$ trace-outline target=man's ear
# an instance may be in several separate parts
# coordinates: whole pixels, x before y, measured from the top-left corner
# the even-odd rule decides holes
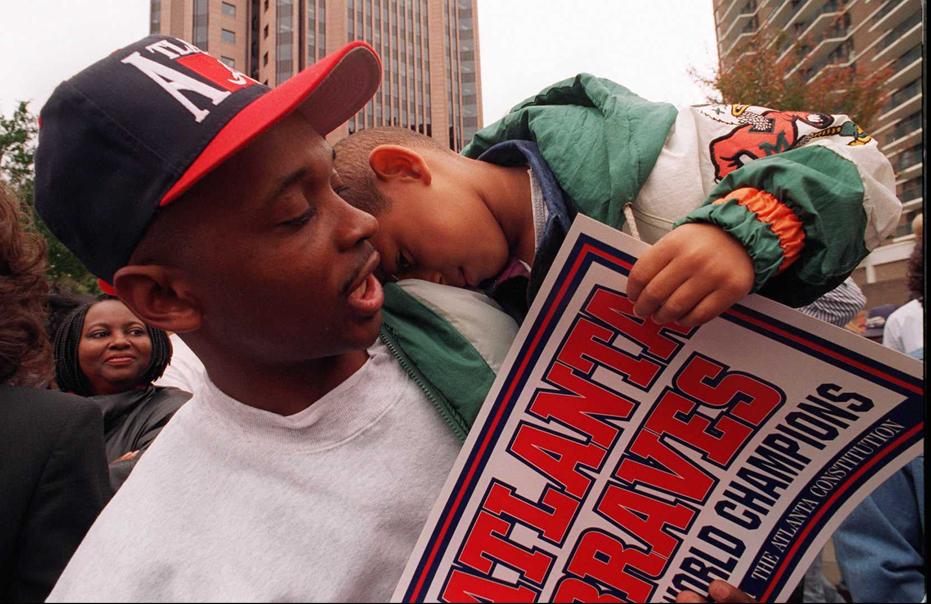
[[[200,305],[173,269],[157,265],[129,265],[118,270],[114,276],[113,284],[119,298],[138,316],[149,325],[173,332],[184,333],[199,329],[202,323],[203,311]]]
[[[384,181],[396,180],[403,181],[419,181],[423,184],[429,185],[432,178],[431,171],[424,157],[415,151],[399,145],[385,144],[376,147],[370,152],[369,159],[370,166],[378,179]]]

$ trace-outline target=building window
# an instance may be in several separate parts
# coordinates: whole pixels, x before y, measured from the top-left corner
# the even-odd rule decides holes
[[[318,25],[317,46],[318,58],[322,58],[326,53],[326,32],[325,28],[326,16],[326,0],[320,0],[319,10],[317,16]]]
[[[292,22],[293,8],[293,0],[277,0],[276,46],[276,86],[293,76],[293,27]]]
[[[223,63],[232,69],[235,69],[236,65],[235,63],[235,59],[225,56],[221,56],[220,59]]]
[[[208,0],[194,0],[193,7],[193,44],[204,51],[208,51]]]
[[[311,63],[315,61],[316,33],[315,0],[307,0],[306,12],[307,16],[306,41],[307,62]]]
[[[354,28],[355,22],[354,9],[354,5],[353,0],[347,0],[347,40],[351,41],[355,39],[355,33]]]
[[[267,11],[269,8],[269,0],[264,0],[264,11]]]
[[[269,28],[267,23],[264,27],[263,32],[263,38],[267,39],[269,34]]]
[[[268,63],[268,52],[266,51],[263,56],[263,66],[266,66]]]
[[[161,0],[151,0],[150,5],[150,33],[155,34],[160,33],[161,9]]]
[[[223,43],[230,44],[236,44],[236,35],[233,31],[225,29],[221,29],[221,39]]]
[[[228,2],[221,2],[221,11],[224,16],[232,17],[236,17],[236,6]]]

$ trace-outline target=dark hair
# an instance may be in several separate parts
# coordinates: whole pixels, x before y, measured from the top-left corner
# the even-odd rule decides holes
[[[55,374],[58,387],[63,391],[88,396],[94,395],[88,379],[81,370],[78,351],[86,316],[90,308],[102,301],[119,299],[108,296],[100,296],[97,300],[83,305],[74,310],[61,324],[55,335]],[[145,325],[152,345],[151,360],[148,369],[140,379],[139,384],[149,384],[161,376],[171,359],[172,348],[165,330]]]
[[[48,285],[45,277],[46,247],[43,238],[29,228],[30,222],[17,201],[0,181],[0,383],[31,387],[45,386],[51,374],[51,347],[46,333],[44,304]]]
[[[78,307],[87,304],[93,303],[96,299],[95,295],[74,292],[57,284],[52,283],[46,299],[48,317],[46,322],[48,335],[53,339],[60,326],[68,316]]]
[[[907,270],[907,285],[912,298],[918,300],[923,307],[924,296],[923,243],[919,240],[916,244],[908,261]]]
[[[376,216],[390,208],[390,200],[382,195],[376,186],[375,176],[369,164],[369,155],[375,147],[385,144],[393,144],[415,149],[430,149],[453,153],[434,139],[409,129],[396,127],[365,128],[334,144],[335,156],[334,168],[345,186],[340,192],[340,196],[353,206]]]

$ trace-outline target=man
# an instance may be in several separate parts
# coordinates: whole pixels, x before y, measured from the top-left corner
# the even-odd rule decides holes
[[[368,241],[377,228],[373,218],[342,201],[331,149],[322,137],[361,108],[378,86],[382,66],[365,43],[352,43],[271,91],[181,40],[154,35],[116,52],[61,85],[43,109],[37,161],[36,207],[52,230],[145,321],[179,334],[206,366],[207,381],[164,430],[83,542],[49,600],[253,600],[369,601],[388,599],[460,445],[452,430],[384,344],[377,341],[383,292],[372,272],[380,260]]]
[[[180,40],[152,36],[119,51],[61,85],[44,108],[37,160],[37,207],[50,228],[147,323],[179,333],[206,366],[210,380],[157,441],[113,505],[103,513],[51,596],[52,600],[203,600],[387,600],[458,449],[458,441],[382,346],[373,346],[380,326],[381,288],[371,273],[379,260],[368,240],[377,225],[372,217],[345,204],[332,189],[339,186],[324,135],[361,108],[378,87],[381,65],[367,45],[354,43],[271,91]]]

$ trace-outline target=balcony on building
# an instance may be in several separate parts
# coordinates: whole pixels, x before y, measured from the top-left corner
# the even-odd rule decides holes
[[[900,152],[890,157],[891,162],[895,171],[897,182],[905,183],[923,172],[923,146],[920,141],[919,143]]]
[[[763,29],[772,30],[781,29],[786,26],[789,21],[798,7],[798,3],[788,0],[780,0],[775,8],[772,8],[763,25]]]
[[[922,46],[919,43],[897,59],[887,64],[886,67],[890,70],[891,74],[886,81],[886,88],[893,90],[899,88],[919,77],[922,72],[923,57],[922,56]]]
[[[808,71],[811,75],[809,81],[815,79],[826,65],[850,64],[853,45],[850,36],[850,14],[834,12],[822,15],[805,30],[801,37],[805,39],[812,39],[820,34],[822,38],[784,77],[789,78],[797,71]],[[823,26],[830,23],[828,27]]]
[[[889,100],[883,109],[877,120],[877,124],[882,124],[883,129],[891,125],[891,122],[898,120],[905,116],[909,115],[916,111],[920,110],[922,97],[921,84],[921,78],[919,77],[907,85],[893,92]]]
[[[874,61],[883,61],[901,54],[916,44],[921,42],[922,16],[920,11],[913,13],[891,30],[876,43]]]
[[[910,147],[916,143],[921,141],[922,135],[923,124],[921,111],[920,110],[892,124],[881,133],[885,135],[887,143],[882,146],[883,153],[890,156]]]
[[[726,55],[732,51],[743,41],[749,39],[759,28],[759,20],[757,14],[759,7],[756,0],[747,0],[744,7],[724,33],[719,37],[719,46],[724,49],[723,54]]]
[[[837,45],[851,35],[849,14],[843,10],[845,3],[837,0],[831,0],[818,7],[818,11],[805,10],[806,18],[801,19],[801,10],[793,19],[790,35],[784,37],[779,46],[779,61],[783,61],[794,46],[799,43],[799,55],[803,57],[785,77],[791,76],[793,71],[812,67],[813,62],[817,61],[832,51]],[[821,41],[812,49],[804,48],[817,39]]]
[[[893,242],[909,240],[914,238],[911,224],[916,214],[923,212],[923,174],[918,175],[904,182],[900,182],[897,187],[897,196],[902,204],[902,214],[897,230],[892,236]]]
[[[747,10],[748,0],[732,0],[724,11],[719,14],[718,23],[727,23],[733,16],[742,14]],[[754,4],[757,0],[753,0]]]
[[[829,0],[826,2],[823,0],[808,0],[806,1],[797,3],[799,7],[793,18],[793,21],[804,22],[812,22],[822,13],[827,13],[836,12],[842,8],[846,1],[842,0]]]
[[[920,7],[912,5],[912,0],[887,0],[867,17],[866,21],[871,23],[868,31],[872,32],[879,31],[886,31],[897,26],[908,18],[912,10],[918,8],[920,13]],[[920,4],[916,0],[915,5]]]
[[[903,182],[899,187],[897,195],[903,206],[908,208],[921,207],[923,199],[923,185],[924,183],[923,174],[922,174]]]

